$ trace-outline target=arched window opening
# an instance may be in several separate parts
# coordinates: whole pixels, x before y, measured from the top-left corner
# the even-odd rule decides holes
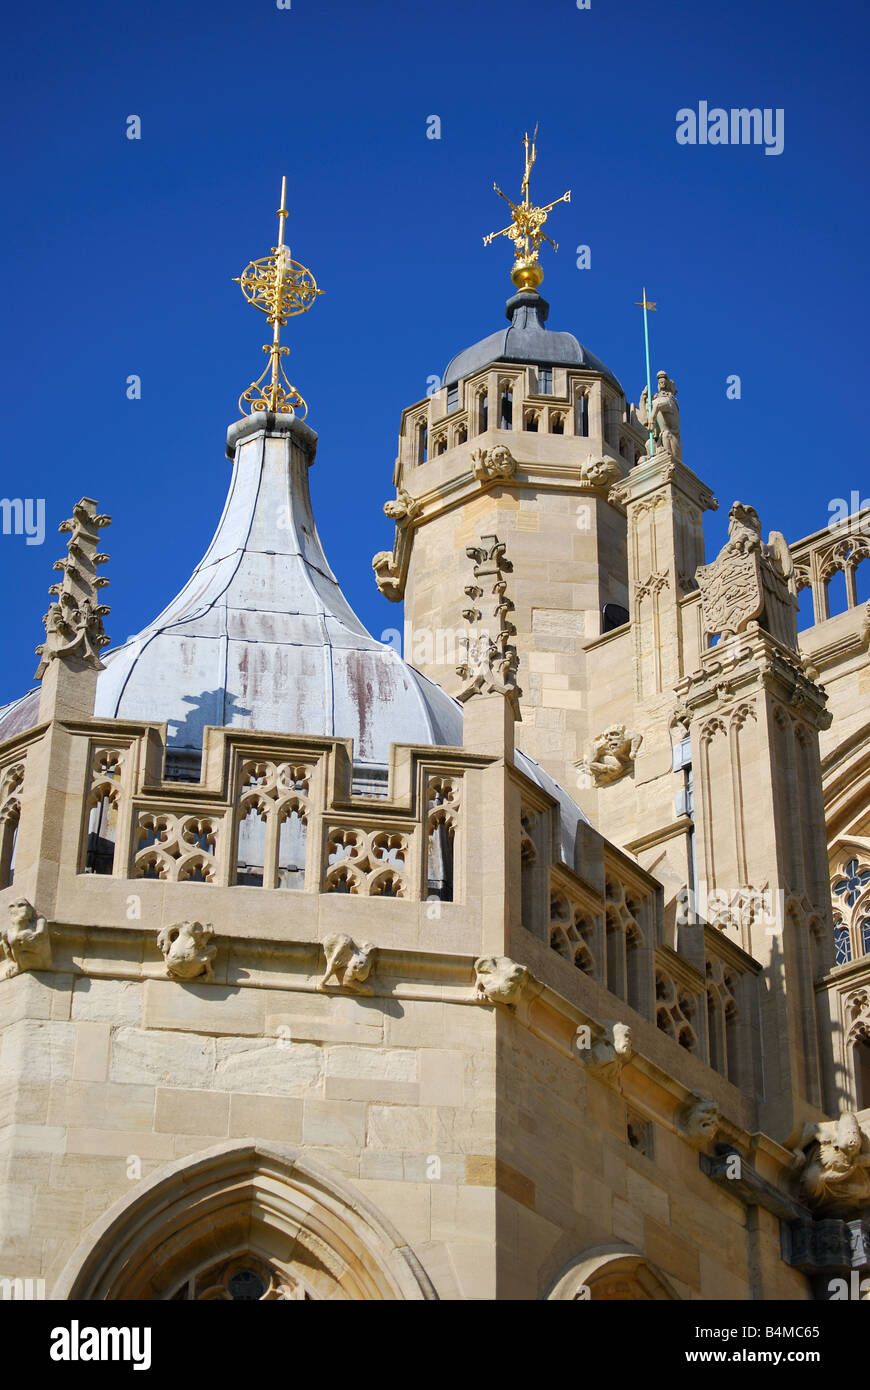
[[[117,824],[117,795],[107,790],[91,808],[89,814],[85,861],[85,871],[94,874],[111,875],[113,870]]]
[[[851,959],[851,946],[849,928],[840,917],[834,917],[834,933],[835,965],[847,964]]]
[[[307,825],[297,809],[293,807],[280,823],[278,850],[278,887],[297,891],[305,888],[305,866],[307,847]]]
[[[870,558],[866,558],[857,563],[854,570],[854,578],[856,602],[859,607],[870,601]]]
[[[797,623],[798,631],[802,632],[814,626],[815,620],[814,602],[812,588],[808,585],[801,588],[798,593],[798,606]]]
[[[579,395],[576,404],[576,434],[581,437],[588,437],[589,433],[589,405],[588,398],[584,395]]]
[[[630,1007],[641,1013],[646,1013],[646,957],[643,934],[636,919],[641,910],[640,905],[628,898],[625,904],[631,917],[626,920],[625,933],[626,967],[626,1001]]]
[[[513,417],[513,393],[512,388],[509,384],[503,388],[500,398],[499,428],[503,430],[510,430],[514,427],[512,423]]]
[[[845,573],[840,569],[836,569],[829,577],[825,586],[826,594],[827,612],[829,617],[834,617],[847,610],[848,605]]]
[[[853,1053],[855,1068],[856,1096],[858,1108],[863,1109],[870,1107],[870,1038],[859,1038],[854,1045]]]
[[[14,872],[19,823],[19,813],[18,806],[8,807],[0,825],[0,888],[11,886],[14,880]]]
[[[468,435],[468,431],[466,425],[462,424],[456,427],[454,441],[456,446],[460,445],[466,442]]]
[[[237,850],[236,883],[241,885],[262,887],[264,882],[264,872],[267,822],[266,815],[254,802],[239,821]]]
[[[448,446],[447,437],[445,433],[440,433],[435,439],[433,452],[435,456],[440,456],[446,453]]]
[[[478,393],[477,400],[477,433],[484,433],[488,428],[488,394],[486,389]]]
[[[539,411],[529,408],[524,413],[524,429],[528,432],[538,432],[539,428]]]
[[[421,421],[418,434],[418,462],[421,464],[426,462],[428,457],[428,429],[425,423]]]
[[[555,435],[564,435],[565,421],[564,413],[551,411],[550,418],[550,432]]]
[[[719,1001],[716,991],[711,986],[707,991],[709,1050],[710,1054],[709,1061],[712,1068],[724,1075],[726,1063],[726,1057],[725,1053],[723,1019]]]
[[[427,899],[452,902],[454,898],[454,827],[441,818],[432,824],[428,840],[427,883]]]
[[[611,910],[607,910],[605,923],[607,986],[608,990],[620,998],[624,997],[624,983],[625,953],[624,940],[618,917]]]
[[[534,840],[535,818],[526,812],[521,815],[521,901],[522,923],[528,930],[532,931],[536,920],[535,901],[537,851]]]

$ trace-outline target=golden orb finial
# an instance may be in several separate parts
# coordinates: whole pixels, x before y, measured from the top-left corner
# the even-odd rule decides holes
[[[571,196],[570,190],[546,206],[540,207],[532,205],[530,195],[530,174],[536,159],[537,124],[530,141],[527,131],[523,139],[525,158],[521,203],[517,205],[494,183],[493,188],[512,208],[512,221],[508,226],[483,238],[485,247],[499,236],[507,236],[514,244],[515,259],[511,274],[512,283],[520,290],[537,290],[545,276],[539,261],[539,249],[542,241],[546,241],[557,251],[558,245],[542,231],[550,210],[560,202],[570,202]]]
[[[272,248],[269,256],[250,262],[240,277],[234,277],[248,302],[266,314],[268,322],[273,325],[273,343],[262,346],[270,361],[261,375],[239,397],[239,408],[242,415],[267,411],[306,418],[307,406],[297,389],[291,384],[284,373],[281,358],[289,354],[290,348],[280,345],[280,330],[290,317],[307,311],[321,291],[317,286],[313,274],[291,258],[289,248],[284,243],[284,226],[288,213],[286,206],[286,176],[282,179],[281,204],[278,210],[278,244]],[[269,384],[263,384],[268,373],[270,378]]]

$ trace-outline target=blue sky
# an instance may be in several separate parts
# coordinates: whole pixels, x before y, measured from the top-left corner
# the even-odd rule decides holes
[[[830,499],[870,490],[861,448],[866,364],[867,9],[856,1],[737,0],[727,5],[597,0],[584,12],[571,0],[354,6],[345,0],[251,0],[72,7],[52,1],[7,16],[4,106],[7,205],[2,262],[6,278],[4,496],[45,497],[49,532],[43,547],[0,535],[0,574],[7,594],[0,704],[31,686],[54,561],[66,548],[54,528],[83,494],[112,514],[108,631],[117,643],[146,624],[180,587],[210,540],[230,476],[223,445],[239,393],[260,370],[264,323],[230,279],[272,245],[281,174],[289,175],[288,242],[327,293],[290,328],[290,375],[304,393],[321,444],[311,480],[318,526],[330,561],[357,611],[375,634],[398,624],[399,611],[376,593],[369,560],[393,538],[381,506],[390,489],[399,418],[456,351],[502,325],[510,258],[505,242],[484,249],[481,235],[503,224],[491,181],[517,191],[523,129],[540,122],[535,194],[546,200],[574,190],[549,224],[561,251],[544,255],[551,328],[571,330],[613,370],[636,401],[645,377],[638,300],[643,282],[660,307],[653,319],[653,370],[664,365],[679,385],[685,458],[724,504],[709,521],[709,550],[719,548],[733,498],[753,502],[766,525],[794,539],[827,523]],[[676,111],[697,105],[784,108],[784,151],[676,144]],[[142,400],[125,399],[128,374],[142,377]],[[726,400],[726,377],[740,374],[742,400]],[[141,116],[142,140],[125,138],[127,115]],[[591,270],[576,269],[576,245],[591,246]],[[430,114],[441,116],[442,139],[425,138]]]

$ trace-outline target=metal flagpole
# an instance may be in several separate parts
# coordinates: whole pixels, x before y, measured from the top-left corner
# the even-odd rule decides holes
[[[636,302],[636,306],[643,308],[647,389],[647,406],[649,437],[649,454],[651,458],[655,452],[655,447],[651,413],[652,402],[648,322],[648,311],[656,311],[656,303],[647,301],[646,290],[644,286],[642,301]]]

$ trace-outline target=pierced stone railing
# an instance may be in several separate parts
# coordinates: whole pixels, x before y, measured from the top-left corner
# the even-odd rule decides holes
[[[122,878],[399,898],[412,901],[458,900],[463,878],[461,856],[463,765],[461,749],[452,760],[414,755],[410,786],[393,801],[351,795],[349,750],[341,742],[315,739],[302,742],[223,730],[211,731],[204,755],[205,779],[199,783],[164,782],[156,771],[163,749],[155,748],[153,732],[91,741],[80,856],[80,872]]]
[[[790,546],[798,591],[808,587],[812,590],[814,624],[825,622],[830,616],[829,583],[839,571],[844,573],[847,610],[858,607],[856,572],[860,564],[870,560],[870,506],[865,506],[841,520]]]

